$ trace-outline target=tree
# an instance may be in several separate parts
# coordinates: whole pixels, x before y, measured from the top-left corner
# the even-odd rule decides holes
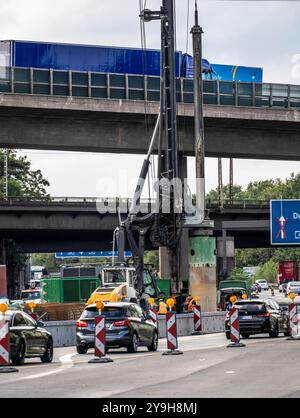
[[[255,274],[253,278],[253,282],[259,279],[264,279],[268,281],[269,282],[273,282],[274,284],[277,280],[277,263],[275,260],[271,259],[262,265]]]
[[[255,278],[264,278],[271,281],[276,280],[276,273],[278,261],[291,260],[297,261],[300,267],[300,248],[273,248],[253,249],[236,249],[235,260],[237,269],[241,269],[248,266],[258,266],[260,267],[256,274]],[[268,201],[272,199],[300,199],[300,172],[297,174],[292,173],[289,178],[284,180],[278,179],[273,179],[254,182],[249,183],[247,187],[243,190],[242,186],[236,185],[233,188],[233,198],[235,201],[242,200],[261,200]],[[207,198],[213,201],[218,201],[219,196],[218,189],[209,192]],[[225,185],[222,190],[223,200],[229,199],[229,186]],[[235,270],[232,275],[239,275],[239,270]]]
[[[249,277],[243,270],[243,269],[235,267],[231,272],[228,278],[230,280],[236,280],[249,281]]]
[[[47,193],[46,189],[50,184],[43,176],[41,170],[32,170],[31,163],[26,156],[19,156],[15,150],[8,150],[8,196],[11,197],[40,198],[46,197]],[[0,149],[0,198],[4,199],[5,181],[5,155],[6,151],[4,149]]]
[[[282,199],[280,198],[287,199],[300,198],[300,172],[297,174],[291,173],[290,177],[284,180],[278,179],[274,179],[252,182],[250,182],[245,190],[239,185],[234,185],[232,191],[234,201],[235,200],[261,200]],[[219,198],[219,191],[218,188],[210,191],[207,195],[207,199],[212,201],[217,202]],[[229,192],[230,188],[229,185],[224,185],[222,189],[222,195],[224,200],[229,200]]]

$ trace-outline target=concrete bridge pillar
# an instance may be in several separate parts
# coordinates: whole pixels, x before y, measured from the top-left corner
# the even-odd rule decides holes
[[[226,230],[223,230],[223,236],[217,238],[217,271],[218,285],[221,280],[225,280],[229,276],[231,272],[234,267],[235,248],[234,237],[227,236]]]
[[[191,235],[189,242],[189,263],[190,267],[189,274],[189,293],[193,296],[199,296],[202,309],[207,312],[212,312],[216,311],[217,293],[216,266],[216,238],[209,236],[201,236],[197,233],[195,236]]]

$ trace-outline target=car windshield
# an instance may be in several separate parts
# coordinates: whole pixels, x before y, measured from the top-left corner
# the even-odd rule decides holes
[[[123,317],[125,316],[124,309],[117,307],[105,307],[103,311],[102,312],[102,316],[103,316],[107,318],[118,318]],[[99,315],[99,314],[96,308],[90,308],[85,310],[82,316],[82,319],[94,319],[95,317]]]
[[[265,313],[266,311],[266,307],[264,303],[241,303],[237,303],[236,305],[241,313],[246,312],[252,314],[256,314]]]
[[[109,271],[105,271],[104,276],[104,284],[108,284],[125,283],[126,281],[126,277],[124,272],[120,270],[120,271],[113,270],[111,271],[107,270]]]
[[[41,297],[41,296],[40,292],[27,292],[25,293],[26,292],[22,293],[21,298],[24,300],[33,300],[40,299]]]

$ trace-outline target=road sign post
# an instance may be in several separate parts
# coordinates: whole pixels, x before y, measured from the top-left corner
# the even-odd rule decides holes
[[[230,311],[229,316],[230,314],[230,334],[231,344],[228,345],[228,348],[245,347],[245,344],[241,343],[240,341],[240,337],[239,316],[239,311],[237,307],[233,306]]]
[[[95,358],[89,361],[89,363],[110,363],[114,361],[111,359],[106,357],[106,321],[105,317],[101,315],[104,308],[104,305],[102,301],[96,303],[96,306],[100,315],[95,318]]]

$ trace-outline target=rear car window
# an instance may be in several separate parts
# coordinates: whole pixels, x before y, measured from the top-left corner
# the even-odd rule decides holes
[[[13,322],[13,326],[15,327],[22,326],[27,326],[27,324],[25,320],[25,319],[22,314],[17,313],[14,318]]]
[[[124,317],[125,315],[124,311],[122,308],[112,307],[107,308],[107,306],[102,312],[102,316],[106,317],[107,318],[115,318]],[[82,319],[93,319],[97,316],[99,315],[99,314],[96,308],[92,308],[94,309],[87,309],[83,312],[82,317]]]
[[[266,308],[265,304],[256,304],[252,303],[250,304],[236,304],[236,305],[239,309],[240,312],[245,312],[254,314],[257,313],[261,313],[266,312]]]

